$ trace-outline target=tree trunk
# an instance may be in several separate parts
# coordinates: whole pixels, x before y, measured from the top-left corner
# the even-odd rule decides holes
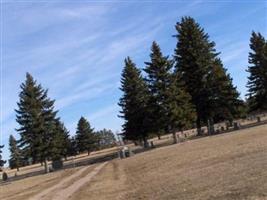
[[[197,123],[196,121],[197,125],[197,136],[200,136],[201,134],[201,122],[199,117],[197,117]]]
[[[173,143],[176,144],[178,143],[178,140],[177,135],[175,129],[172,134],[173,136]]]
[[[213,118],[210,118],[210,124],[211,134],[214,134],[215,133],[214,122]]]
[[[211,135],[211,129],[210,120],[208,119],[207,121],[207,125],[208,135]]]
[[[230,119],[229,122],[229,126],[232,127],[233,125],[233,119]]]
[[[45,158],[44,163],[45,169],[45,173],[49,173],[49,170],[47,158]]]
[[[19,171],[19,167],[17,167],[17,173]]]
[[[90,151],[88,149],[87,154],[88,152],[88,157],[90,155]]]
[[[161,135],[160,134],[156,135],[158,136],[158,140],[161,140]]]

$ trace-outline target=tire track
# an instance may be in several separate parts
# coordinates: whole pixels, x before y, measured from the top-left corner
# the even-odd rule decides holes
[[[91,181],[94,176],[96,176],[99,172],[107,163],[108,162],[103,162],[105,163],[102,163],[93,169],[88,175],[84,177],[79,180],[76,181],[68,187],[64,189],[58,191],[52,199],[53,200],[64,200],[69,198],[73,194],[79,190],[82,186]]]
[[[92,167],[90,166],[86,167],[85,167],[81,169],[75,173],[70,176],[65,178],[55,185],[53,185],[53,186],[46,189],[45,189],[39,193],[29,199],[32,200],[40,200],[45,199],[45,198],[47,195],[48,194],[55,190],[61,189],[65,184],[69,182],[73,179],[74,179],[79,176],[83,174],[82,173],[86,171],[89,167]]]

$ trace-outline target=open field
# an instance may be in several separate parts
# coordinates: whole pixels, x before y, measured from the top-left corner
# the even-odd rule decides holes
[[[267,199],[267,125],[260,126],[234,132],[191,140],[178,144],[154,149],[123,160],[117,160],[109,161],[104,167],[100,164],[71,168],[43,175],[39,175],[16,181],[0,185],[0,195],[1,199],[11,200],[42,199],[46,200],[51,199],[57,199],[61,194],[60,199],[102,200],[113,199],[165,199],[258,199]],[[98,154],[105,154],[116,149],[102,151],[101,153],[93,153],[92,157]],[[85,159],[85,154],[76,159]]]
[[[72,199],[100,199],[106,200],[107,199],[149,199],[153,200],[162,199],[223,199],[267,199],[267,125],[261,126],[226,134],[207,137],[149,151],[124,160],[118,160],[110,162],[106,168],[97,176],[95,180],[82,188]]]
[[[112,147],[114,148],[103,149],[103,150],[92,152],[89,157],[86,153],[80,154],[76,156],[68,157],[68,161],[64,161],[64,164],[65,168],[70,168],[74,166],[80,166],[90,164],[89,160],[91,160],[96,159],[100,157],[104,157],[110,154],[112,155],[118,151],[118,147]],[[9,177],[13,177],[16,175],[26,177],[43,173],[44,167],[40,165],[40,163],[36,164],[24,167],[21,167],[19,172],[15,169],[12,170],[10,169],[5,170],[7,173]],[[173,140],[173,138],[172,134],[168,134],[161,136],[161,140],[158,140],[158,138],[152,138],[148,140],[153,142],[156,147],[159,147],[172,144]],[[181,140],[189,139],[195,136],[197,132],[195,128],[190,130],[186,130],[183,135],[179,132],[177,132],[178,135]],[[241,127],[243,127],[253,125],[258,125],[256,117],[255,117],[250,120],[247,119],[243,120],[241,119],[236,121],[240,123]],[[225,123],[217,123],[219,124],[215,124],[215,130],[219,130],[223,126],[226,130]],[[264,114],[260,116],[263,123],[267,123],[267,114]],[[127,145],[133,149],[140,149],[140,146],[135,146],[131,143]],[[203,127],[202,130],[207,131],[207,127]],[[184,138],[185,134],[186,134],[188,138]],[[233,127],[232,128],[228,131],[232,131]]]

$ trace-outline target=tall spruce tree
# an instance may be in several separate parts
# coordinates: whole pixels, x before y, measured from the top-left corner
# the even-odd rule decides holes
[[[76,156],[78,151],[77,144],[77,140],[76,142],[75,136],[72,136],[70,139],[70,148],[68,150],[68,154],[71,156]]]
[[[249,53],[249,57],[248,61],[250,65],[249,66],[247,72],[249,72],[248,82],[247,84],[248,92],[247,97],[248,95],[249,111],[252,112],[257,112],[266,111],[267,109],[267,42],[265,39],[260,33],[255,33],[253,30],[250,40],[250,44],[251,52]]]
[[[168,106],[166,107],[167,113],[167,117],[168,121],[167,122],[169,129],[169,131],[171,131],[173,135],[174,143],[177,143],[178,141],[176,133],[178,131],[184,132],[182,131],[186,128],[191,128],[196,117],[196,115],[194,107],[191,102],[191,97],[185,89],[184,84],[181,78],[181,74],[173,74],[170,78],[170,79],[169,83],[167,87],[165,104]]]
[[[176,24],[177,33],[176,37],[178,41],[176,46],[174,58],[176,62],[175,67],[175,73],[180,73],[183,81],[184,81],[186,89],[192,97],[192,102],[196,109],[197,117],[197,124],[198,134],[201,134],[201,124],[209,124],[210,121],[213,125],[213,117],[223,114],[225,118],[231,114],[232,116],[231,110],[238,101],[238,93],[233,85],[230,77],[223,68],[215,49],[215,43],[210,41],[208,35],[192,17],[183,17],[180,23]],[[221,112],[220,108],[226,109],[224,113]],[[223,91],[219,90],[223,89]]]
[[[233,83],[232,79],[230,75],[224,67],[220,59],[216,58],[213,65],[211,72],[208,77],[209,86],[212,92],[212,97],[210,100],[209,107],[206,108],[210,110],[209,112],[212,117],[210,118],[215,120],[215,122],[226,120],[233,121],[234,118],[241,117],[241,109],[244,105],[244,102],[240,99],[240,95]],[[213,123],[213,121],[210,122]]]
[[[71,156],[73,151],[72,148],[71,140],[69,132],[66,127],[65,127],[63,123],[62,122],[61,127],[63,138],[63,147],[64,145],[62,153],[63,157],[64,155],[65,160],[67,160],[67,156]]]
[[[78,123],[77,127],[76,136],[77,148],[80,153],[86,151],[88,151],[87,152],[89,156],[90,152],[94,150],[97,141],[92,128],[91,127],[89,122],[83,117],[81,117]]]
[[[10,135],[9,140],[10,159],[9,160],[9,167],[12,169],[16,168],[17,170],[18,171],[19,171],[19,167],[23,166],[22,165],[22,158],[21,151],[18,146],[17,143],[17,141],[13,135]]]
[[[150,62],[145,62],[146,66],[144,70],[147,75],[145,79],[149,89],[149,104],[148,106],[150,111],[151,123],[151,131],[155,132],[160,138],[160,134],[165,132],[168,126],[167,111],[166,99],[167,97],[167,90],[170,83],[170,79],[172,66],[172,61],[168,59],[168,57],[163,55],[160,48],[158,44],[154,41],[152,44],[150,58]]]
[[[34,163],[40,161],[45,163],[45,172],[49,171],[47,162],[49,157],[53,154],[53,139],[55,135],[56,130],[56,111],[54,111],[54,101],[47,97],[48,90],[44,90],[41,85],[37,83],[29,73],[26,73],[26,82],[21,84],[21,91],[19,95],[18,109],[14,111],[17,111],[16,120],[20,126],[17,130],[21,137],[19,144],[25,157],[28,158],[32,158]]]
[[[0,169],[3,167],[6,162],[6,161],[2,159],[2,148],[4,148],[4,145],[0,145]]]
[[[142,140],[145,148],[149,146],[147,140],[149,135],[150,129],[151,124],[148,110],[148,89],[142,76],[141,77],[141,72],[132,61],[128,56],[125,60],[125,64],[124,68],[122,72],[121,81],[121,88],[120,88],[123,93],[122,97],[121,97],[118,105],[121,106],[122,109],[120,117],[124,118],[123,131],[124,138],[127,139],[136,141],[137,140]]]
[[[56,119],[55,124],[55,132],[54,137],[52,143],[53,143],[52,148],[53,155],[52,153],[51,158],[54,160],[58,160],[64,157],[66,161],[67,160],[67,156],[70,154],[71,142],[69,137],[69,133],[65,126],[64,125],[60,120],[61,119]]]

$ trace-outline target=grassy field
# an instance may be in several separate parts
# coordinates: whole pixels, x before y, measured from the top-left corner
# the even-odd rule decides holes
[[[99,173],[80,187],[78,191],[68,195],[66,194],[65,199],[80,200],[88,199],[92,200],[129,199],[127,200],[142,199],[156,200],[159,199],[227,199],[267,199],[267,125],[264,125],[256,127],[219,135],[192,140],[174,145],[153,149],[126,159],[109,161],[104,167],[100,169]],[[53,194],[74,185],[78,181],[82,179],[92,172],[99,164],[83,167],[78,167],[64,170],[44,175],[40,175],[0,185],[0,195],[1,199],[14,200],[23,200],[29,199],[44,190],[44,188],[54,187],[55,189],[48,193],[43,199],[53,199]],[[66,178],[74,174],[78,175],[63,183]],[[85,155],[78,158],[84,159]]]
[[[162,199],[166,200],[171,199],[249,199],[253,200],[260,199],[267,199],[267,125],[261,126],[216,136],[207,137],[178,144],[149,151],[124,160],[118,160],[110,162],[95,179],[95,180],[82,188],[73,198],[83,200],[90,198],[90,200],[105,199],[147,199],[156,200]]]

